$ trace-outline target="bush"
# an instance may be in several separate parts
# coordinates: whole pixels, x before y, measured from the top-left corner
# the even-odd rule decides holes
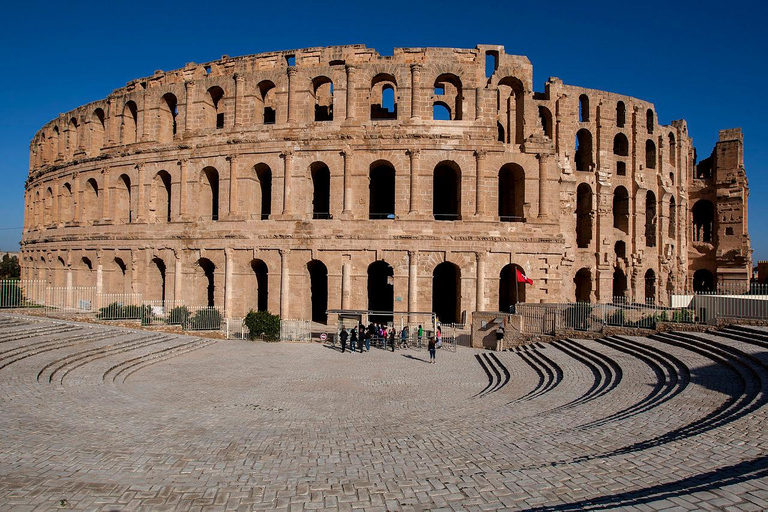
[[[222,317],[221,313],[215,308],[200,309],[195,315],[191,317],[183,327],[186,330],[221,330]]]
[[[262,335],[266,341],[275,341],[279,339],[280,331],[280,316],[272,314],[266,311],[255,311],[251,310],[245,317],[244,322],[250,332],[250,339],[255,339]]]
[[[142,314],[142,307],[131,305],[126,306],[117,302],[115,302],[105,307],[101,308],[96,316],[97,319],[104,320],[138,319],[145,317]]]
[[[168,313],[168,317],[166,323],[170,325],[180,325],[185,326],[188,322],[191,315],[189,309],[185,306],[177,306]]]

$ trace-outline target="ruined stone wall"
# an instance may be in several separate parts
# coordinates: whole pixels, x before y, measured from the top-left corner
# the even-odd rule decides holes
[[[691,251],[690,189],[694,187],[695,159],[685,121],[660,126],[652,104],[635,98],[569,86],[552,77],[542,92],[533,92],[531,63],[524,57],[505,54],[503,47],[481,45],[474,49],[401,48],[388,57],[357,45],[278,52],[222,60],[137,79],[103,99],[63,114],[45,125],[31,141],[22,254],[24,278],[44,278],[61,286],[95,286],[103,292],[137,292],[150,299],[185,299],[188,304],[224,306],[228,316],[242,316],[251,308],[269,309],[287,318],[308,318],[327,309],[391,309],[397,311],[437,311],[444,321],[460,321],[473,311],[503,309],[511,302],[610,301],[616,294],[633,301],[667,301],[668,293],[692,286],[691,271],[702,256]],[[719,261],[730,264],[732,251],[750,252],[745,213],[729,227],[741,226]],[[742,149],[739,136],[718,154],[720,166],[736,173]],[[746,179],[735,184],[729,205],[716,198],[718,209],[746,212]],[[514,267],[535,280],[533,286],[513,288]]]

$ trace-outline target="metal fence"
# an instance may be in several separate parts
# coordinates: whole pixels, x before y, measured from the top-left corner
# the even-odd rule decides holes
[[[97,302],[100,306],[95,317],[100,320],[140,320],[144,313],[144,307],[141,294],[97,294]]]
[[[184,300],[176,301],[171,300],[167,301],[142,301],[142,311],[141,324],[147,326],[170,325],[183,325],[190,315],[189,309],[185,305]]]
[[[623,304],[619,303],[605,304],[575,303],[545,304],[535,304],[523,303],[517,305],[516,310],[521,319],[521,332],[528,334],[541,334],[552,335],[560,331],[571,330],[591,332],[602,332],[606,326],[654,329],[658,322],[669,321],[681,323],[693,323],[697,320],[693,309],[663,307],[652,304]]]
[[[280,341],[309,341],[311,338],[311,323],[309,320],[289,319],[282,319],[280,322]]]
[[[245,324],[243,318],[228,318],[223,321],[224,323],[226,339],[238,339],[245,340],[250,339],[250,330]]]

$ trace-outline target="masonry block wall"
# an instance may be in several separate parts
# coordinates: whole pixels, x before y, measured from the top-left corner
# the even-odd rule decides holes
[[[288,318],[326,319],[326,309],[360,309],[437,312],[443,322],[462,321],[469,312],[506,310],[514,300],[536,302],[632,300],[666,303],[669,293],[748,281],[752,262],[746,212],[747,190],[741,130],[724,130],[712,156],[698,163],[684,120],[660,126],[653,105],[637,98],[566,85],[551,77],[542,92],[533,91],[531,63],[523,56],[506,55],[502,46],[480,45],[474,49],[399,48],[389,57],[360,45],[295,50],[223,59],[134,80],[105,98],[63,114],[45,125],[32,139],[22,252],[23,277],[65,286],[95,286],[101,292],[137,293],[154,300],[184,299],[188,304],[222,306],[229,317],[243,316],[249,309],[266,309]],[[515,267],[534,279],[534,286],[514,286]]]

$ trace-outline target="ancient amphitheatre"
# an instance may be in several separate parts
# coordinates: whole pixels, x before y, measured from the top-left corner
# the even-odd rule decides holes
[[[435,311],[443,322],[461,321],[475,311],[505,311],[514,297],[526,302],[609,301],[618,296],[628,300],[666,303],[669,293],[748,281],[752,262],[746,210],[747,192],[741,130],[723,130],[710,158],[697,158],[685,121],[660,124],[652,102],[570,85],[552,77],[541,92],[535,90],[528,58],[506,54],[502,46],[480,45],[473,49],[399,48],[389,57],[360,45],[286,51],[223,59],[133,80],[105,98],[64,113],[42,127],[32,140],[22,252],[23,279],[43,279],[58,286],[91,286],[104,293],[135,292],[148,300],[185,299],[191,304],[222,307],[227,317],[241,317],[250,309],[266,309],[284,317],[326,321],[327,309],[368,309],[390,311]],[[517,265],[535,284],[515,291],[512,278]]]

